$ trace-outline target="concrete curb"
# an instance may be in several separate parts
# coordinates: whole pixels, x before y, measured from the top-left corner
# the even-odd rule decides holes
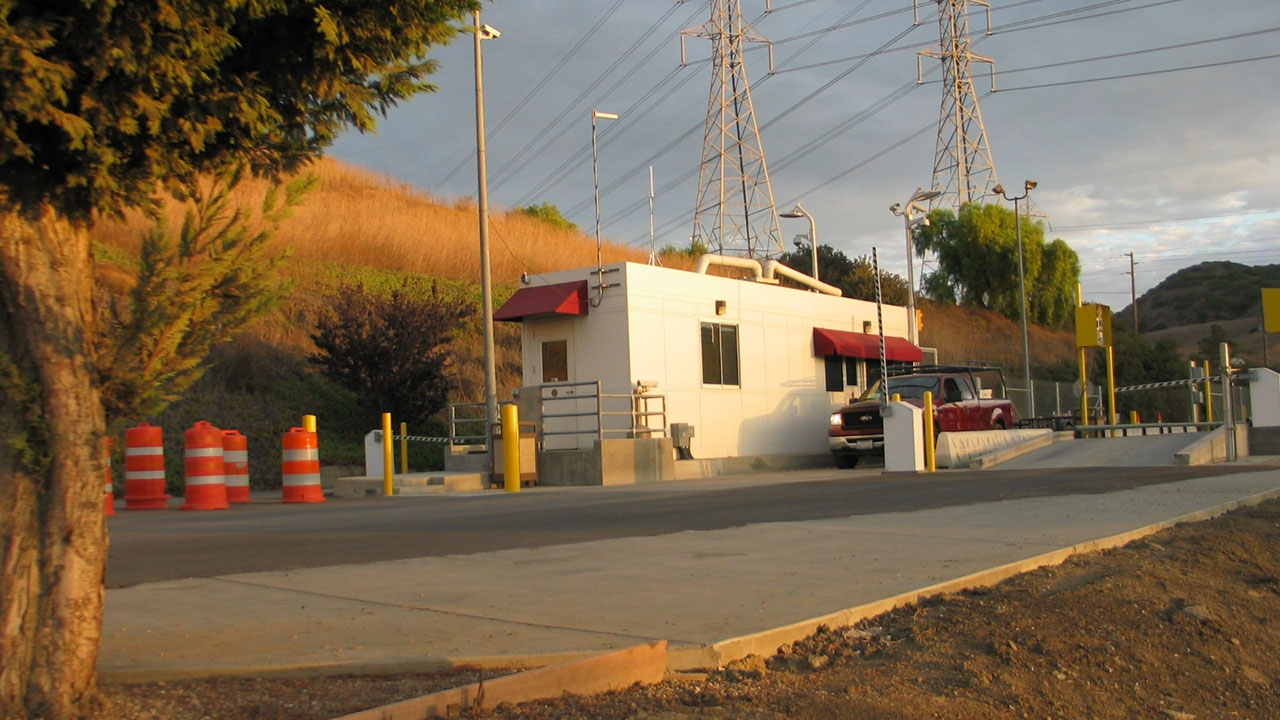
[[[975,457],[969,463],[970,469],[987,469],[1021,456],[1030,452],[1061,442],[1069,441],[1074,439],[1074,432],[1054,432],[1053,433],[1032,439],[1020,444]]]
[[[287,666],[241,666],[171,670],[149,669],[99,670],[99,681],[110,684],[133,684],[232,677],[275,678],[308,678],[349,674],[377,674],[438,673],[463,667],[513,669],[534,669],[592,658],[600,655],[600,651],[568,651],[562,652],[463,657],[431,656],[402,657],[364,661],[350,661],[326,663],[299,663]]]
[[[417,720],[435,717],[457,717],[463,709],[491,708],[501,703],[516,703],[559,696],[565,693],[587,695],[628,687],[636,683],[655,684],[664,678],[668,662],[666,641],[658,641],[588,658],[500,677],[489,681],[443,691],[344,716],[337,720]]]
[[[1257,504],[1280,496],[1280,487],[1273,490],[1218,505],[1214,507],[1181,515],[1174,518],[1101,539],[1081,543],[881,600],[765,631],[729,639],[708,645],[687,645],[669,649],[669,671],[680,671],[721,667],[730,662],[751,655],[773,655],[781,644],[799,640],[813,633],[819,625],[839,627],[852,625],[859,621],[918,601],[922,598],[974,588],[991,586],[1020,573],[1042,567],[1060,564],[1073,555],[1117,547],[1181,523],[1207,520],[1238,508]]]

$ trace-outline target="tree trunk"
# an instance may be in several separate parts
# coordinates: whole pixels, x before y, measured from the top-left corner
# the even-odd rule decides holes
[[[0,203],[0,563],[0,718],[35,717],[58,720],[82,717],[97,703],[97,659],[102,621],[107,541],[104,520],[102,439],[105,419],[95,381],[93,358],[94,319],[91,247],[88,229],[48,210],[35,215],[21,215]]]

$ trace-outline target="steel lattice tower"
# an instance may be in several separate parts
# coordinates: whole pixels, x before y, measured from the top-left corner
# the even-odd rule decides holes
[[[966,202],[983,202],[994,185],[998,184],[996,169],[991,154],[971,72],[971,65],[975,62],[994,64],[991,59],[974,54],[970,48],[969,5],[986,7],[990,26],[990,6],[986,0],[933,0],[939,7],[940,45],[938,49],[923,51],[919,55],[938,59],[942,62],[943,92],[937,138],[932,187],[943,192],[931,202],[930,207],[948,206],[957,209]],[[922,69],[918,78],[923,81]]]
[[[681,31],[682,59],[684,36],[711,39],[713,76],[710,90],[694,222],[694,238],[702,240],[712,252],[761,258],[784,252],[764,150],[755,116],[743,53],[745,42],[767,42],[742,17],[740,0],[710,0],[711,17],[708,23]],[[770,48],[770,69],[772,73],[772,57]]]

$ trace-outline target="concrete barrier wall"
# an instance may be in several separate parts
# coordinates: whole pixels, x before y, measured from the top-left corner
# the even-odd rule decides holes
[[[938,438],[936,460],[938,467],[959,468],[968,467],[971,460],[980,456],[989,454],[998,450],[1043,437],[1049,437],[1054,432],[1050,429],[1017,429],[1009,430],[942,432]]]
[[[1224,462],[1228,459],[1227,452],[1228,430],[1223,426],[1205,434],[1203,438],[1174,455],[1175,465],[1190,466]],[[1248,425],[1240,424],[1235,427],[1237,457],[1245,457],[1249,455]]]

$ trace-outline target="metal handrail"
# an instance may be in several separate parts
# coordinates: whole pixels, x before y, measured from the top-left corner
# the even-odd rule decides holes
[[[1203,430],[1212,430],[1222,426],[1224,422],[1201,422],[1189,421],[1181,422],[1139,423],[1076,426],[1073,430],[1080,435],[1098,432],[1141,430],[1144,437],[1148,430],[1156,430],[1155,434],[1172,434],[1173,428],[1193,428],[1198,431]]]
[[[601,392],[599,381],[566,381],[540,385],[540,400],[542,404],[540,437],[548,437],[574,435],[594,435],[599,442],[609,436],[636,437],[638,433],[666,435],[665,396],[634,393],[622,394]],[[597,418],[593,429],[547,430],[547,420],[592,417]],[[594,400],[594,409],[586,411],[560,412],[547,411],[547,403],[564,400]],[[625,417],[630,418],[629,428],[607,428],[606,418]],[[628,410],[605,410],[606,402],[626,400],[629,404]],[[650,427],[645,420],[652,417],[661,418],[657,427]],[[648,410],[649,401],[661,402],[661,410]],[[561,389],[569,390],[564,395],[558,394]],[[640,403],[643,399],[644,409],[640,409]]]
[[[603,428],[600,419],[600,381],[563,381],[565,382],[545,383],[539,387],[539,399],[541,406],[539,436],[543,438],[553,436],[595,434],[598,440],[603,440]],[[546,424],[548,419],[573,418],[578,417],[596,417],[596,430],[548,430]],[[594,412],[574,412],[562,413],[548,412],[546,403],[568,400],[594,400],[596,408]],[[578,394],[575,388],[585,388],[595,391],[589,394]],[[574,390],[561,396],[558,391],[562,388]],[[548,390],[552,393],[551,397],[547,396]]]

